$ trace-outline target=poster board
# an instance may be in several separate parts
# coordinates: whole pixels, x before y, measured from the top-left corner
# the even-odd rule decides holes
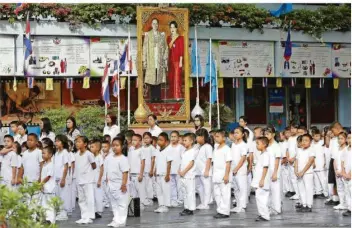
[[[332,71],[333,77],[346,78],[351,78],[351,44],[344,44],[332,43],[331,46],[332,69]]]
[[[2,35],[0,35],[0,76],[5,76],[14,75],[15,73],[15,40],[14,36]]]

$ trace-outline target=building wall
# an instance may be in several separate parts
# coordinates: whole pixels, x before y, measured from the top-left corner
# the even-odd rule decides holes
[[[351,125],[351,88],[348,88],[347,83],[346,85],[345,80],[342,84],[341,81],[339,85],[338,98],[338,121],[341,122],[342,125],[346,127],[350,127]]]

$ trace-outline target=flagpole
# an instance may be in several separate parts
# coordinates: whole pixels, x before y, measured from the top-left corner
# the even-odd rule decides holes
[[[216,84],[216,88],[217,104],[217,115],[218,129],[220,129],[220,113],[219,100],[218,85],[217,70],[217,62],[215,59],[215,70],[216,68],[215,74]]]
[[[196,104],[200,105],[199,104],[199,73],[198,66],[199,68],[198,63],[198,51],[197,36],[197,27],[195,24],[195,47],[196,51],[195,49],[196,61],[196,73],[197,85],[196,89],[197,87],[197,93]]]
[[[132,69],[129,69],[131,67],[128,67],[128,71],[127,73],[128,79],[128,105],[127,110],[128,108],[127,115],[127,124],[129,128],[130,124],[130,70]],[[131,56],[130,50],[131,52],[130,47],[131,44],[130,39],[130,27],[128,27],[128,55],[126,57],[128,58],[127,61],[128,66],[129,66],[130,62],[129,63],[130,59],[130,54]]]
[[[107,104],[105,100],[104,104],[105,102],[105,119],[104,117],[105,121],[105,126],[107,126],[106,115],[107,117]],[[104,73],[105,74],[105,73],[107,66],[108,62],[107,64],[107,54],[105,54],[105,58],[106,60],[105,64]],[[109,81],[108,75],[105,75],[103,76],[107,76],[107,79],[105,77],[104,80],[107,80]]]
[[[119,51],[119,47],[118,45],[117,52],[118,50],[117,57],[117,82],[114,83],[117,83],[117,91],[118,97],[117,95],[118,101],[118,105],[117,120],[119,132],[121,128],[120,123],[121,116],[120,115],[121,111],[120,113],[120,58]]]
[[[211,94],[212,84],[212,50],[211,39],[210,37],[209,43],[209,47],[210,51],[209,60],[210,66],[209,64],[210,73],[209,96],[209,120],[210,130],[212,127],[212,116],[211,118],[212,112],[212,104],[211,102],[212,98]]]

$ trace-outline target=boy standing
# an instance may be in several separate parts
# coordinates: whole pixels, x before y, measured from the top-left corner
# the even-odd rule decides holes
[[[23,153],[22,159],[23,179],[27,178],[28,182],[31,183],[36,181],[40,182],[41,179],[40,176],[43,163],[42,152],[41,150],[37,149],[38,136],[33,133],[29,133],[27,141],[27,145],[28,149]]]
[[[4,145],[5,149],[10,150],[12,150],[6,154],[2,156],[0,154],[1,173],[0,171],[1,182],[2,184],[8,186],[6,187],[11,188],[16,185],[16,180],[17,162],[18,164],[17,158],[17,154],[13,150],[14,138],[10,135],[5,135],[4,138]]]
[[[328,189],[326,177],[324,168],[325,166],[325,156],[324,149],[321,142],[321,135],[319,130],[317,129],[312,129],[312,138],[313,136],[312,148],[315,152],[316,157],[315,157],[314,178],[314,194],[315,194],[317,198],[325,199],[328,195]]]

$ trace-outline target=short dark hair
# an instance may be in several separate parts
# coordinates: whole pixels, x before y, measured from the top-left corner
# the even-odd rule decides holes
[[[47,146],[48,147],[44,147],[43,150],[45,150],[49,153],[53,155],[55,152],[53,147]]]
[[[142,140],[142,136],[139,134],[134,134],[133,137],[137,137],[141,142]]]
[[[103,139],[102,144],[108,144],[110,147],[110,142],[106,140],[104,140]]]
[[[319,129],[315,128],[313,129],[312,130],[312,136],[316,135],[320,135],[321,133]]]
[[[135,132],[132,130],[127,130],[124,135],[126,139],[127,138],[132,138],[134,136]]]
[[[307,128],[304,126],[300,126],[299,125],[298,130],[305,130],[303,131],[307,132]]]
[[[239,119],[239,120],[242,119],[247,125],[248,121],[248,117],[244,116],[240,116]]]
[[[148,118],[151,117],[156,121],[157,119],[156,115],[152,114],[150,114],[149,113]]]
[[[9,138],[13,143],[14,141],[14,140],[13,136],[12,136],[8,134],[4,136],[4,140],[5,138]]]
[[[260,141],[267,147],[268,147],[269,143],[269,141],[267,137],[265,137],[261,136],[263,137],[259,137],[255,140]]]
[[[178,138],[180,136],[179,132],[175,130],[171,132],[170,136],[173,134],[177,134]]]
[[[67,150],[69,150],[69,148],[68,139],[66,135],[65,135],[59,134],[61,135],[57,135],[55,138],[55,142],[56,140],[61,142],[63,144],[63,148]]]
[[[152,134],[149,132],[144,132],[143,134],[143,138],[146,136],[150,136],[148,137],[152,138]]]
[[[176,21],[172,21],[169,23],[169,27],[171,27],[172,23],[175,27],[176,28],[178,28],[178,25]]]
[[[93,138],[90,143],[93,144],[98,144],[99,146],[99,151],[101,148],[101,140],[97,138]]]
[[[226,135],[226,131],[222,129],[219,129],[215,131],[215,134],[219,134],[223,136],[224,138]]]
[[[169,141],[169,138],[167,133],[165,132],[161,132],[158,137],[162,137],[167,141]]]
[[[308,137],[310,140],[311,142],[313,138],[312,137],[310,134],[305,134],[303,135],[302,136],[302,140],[304,137]]]
[[[36,141],[38,141],[38,137],[35,133],[31,133],[29,134],[28,134],[27,138],[31,136],[35,138]]]
[[[330,125],[330,129],[338,127],[338,128],[342,128],[342,126],[340,122],[336,121],[335,121]]]
[[[209,134],[207,130],[203,128],[200,129],[196,131],[196,136],[204,137],[204,139],[205,143],[209,143],[210,145],[210,138]]]
[[[10,125],[14,125],[13,124],[17,126],[19,125],[19,121],[14,121],[10,122]]]
[[[185,138],[186,137],[190,139],[194,142],[195,142],[195,140],[194,133],[187,133],[182,137]]]

